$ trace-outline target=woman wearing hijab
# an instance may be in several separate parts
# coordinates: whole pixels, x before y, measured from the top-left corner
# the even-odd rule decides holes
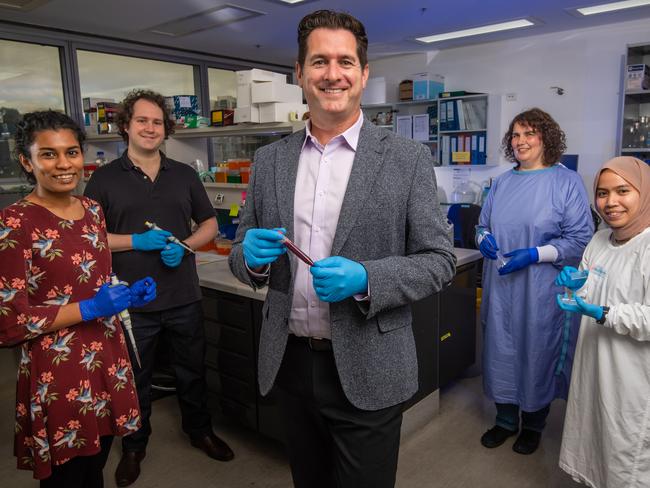
[[[558,304],[562,309],[581,314],[582,318],[568,400],[560,458],[560,467],[578,481],[595,488],[650,487],[650,166],[634,157],[617,157],[607,162],[596,176],[594,186],[595,202],[598,212],[610,228],[597,232],[586,249],[580,267],[588,272],[587,278],[571,279],[573,268],[565,267],[556,279],[556,284],[576,291],[574,304],[566,304],[558,298]]]

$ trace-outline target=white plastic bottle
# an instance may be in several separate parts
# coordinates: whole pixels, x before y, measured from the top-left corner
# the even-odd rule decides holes
[[[97,167],[104,166],[107,162],[103,151],[98,151],[97,150],[95,163]]]

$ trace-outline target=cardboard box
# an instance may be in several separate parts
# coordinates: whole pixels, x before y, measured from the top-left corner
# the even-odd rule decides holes
[[[288,122],[290,119],[289,114],[294,111],[297,115],[297,120],[300,120],[304,114],[308,109],[306,105],[299,103],[284,103],[281,102],[277,103],[265,103],[259,104],[259,120],[261,123],[280,122]]]
[[[195,95],[176,95],[169,97],[165,97],[166,105],[171,115],[177,122],[188,115],[200,115],[200,112],[198,102],[198,97]]]
[[[234,116],[234,124],[249,122],[260,123],[259,110],[257,106],[239,106],[235,109]]]
[[[253,104],[260,103],[282,102],[287,103],[302,103],[302,89],[298,86],[276,81],[253,83],[251,86],[251,101]]]
[[[247,84],[243,84],[237,85],[236,94],[237,92],[237,106],[251,106],[251,83]]]
[[[216,101],[214,105],[214,110],[225,109],[232,109],[236,108],[237,104],[237,98],[232,96],[226,95],[228,96],[218,96]]]
[[[413,100],[425,100],[436,99],[440,93],[444,92],[444,77],[440,75],[425,73],[417,73],[413,75]]]
[[[399,85],[399,100],[404,101],[413,100],[413,80],[403,80]]]
[[[109,98],[99,98],[87,97],[82,99],[83,105],[83,112],[89,112],[93,109],[96,109],[98,103],[108,102],[111,103],[115,103],[115,99]]]
[[[384,77],[377,77],[373,78],[369,78],[367,81],[366,87],[363,92],[362,97],[361,104],[364,105],[381,104],[386,103],[386,81]]]
[[[234,110],[230,109],[220,109],[211,111],[210,124],[212,126],[228,126],[234,124]]]
[[[644,64],[627,65],[626,90],[643,90],[650,89],[650,68]]]
[[[286,74],[272,72],[270,71],[258,69],[252,69],[248,70],[236,71],[237,81],[238,85],[248,84],[256,82],[267,82],[274,81],[286,83],[287,79]]]

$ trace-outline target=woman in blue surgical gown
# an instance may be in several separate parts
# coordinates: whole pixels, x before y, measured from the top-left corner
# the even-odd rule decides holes
[[[536,108],[516,115],[503,139],[502,147],[507,158],[516,163],[515,168],[496,178],[482,210],[477,231],[477,242],[484,258],[481,316],[484,338],[483,361],[484,391],[496,404],[497,413],[495,425],[482,435],[481,442],[487,448],[497,447],[519,432],[521,415],[521,432],[512,449],[521,454],[530,454],[537,449],[552,400],[556,398],[567,398],[573,352],[579,325],[573,314],[565,313],[556,306],[555,296],[564,290],[553,283],[558,271],[565,265],[576,266],[593,233],[593,224],[587,194],[580,176],[557,162],[566,147],[564,133],[550,115]]]

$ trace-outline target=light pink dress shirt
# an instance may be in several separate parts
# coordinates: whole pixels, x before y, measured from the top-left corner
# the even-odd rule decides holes
[[[310,123],[306,123],[306,136],[300,156],[294,196],[294,243],[316,261],[330,256],[341,208],[347,187],[364,118],[361,112],[355,124],[323,146],[311,135]],[[289,325],[290,332],[296,335],[331,339],[329,303],[320,301],[312,286],[312,276],[307,265],[289,253],[290,259],[294,260],[296,273]]]

